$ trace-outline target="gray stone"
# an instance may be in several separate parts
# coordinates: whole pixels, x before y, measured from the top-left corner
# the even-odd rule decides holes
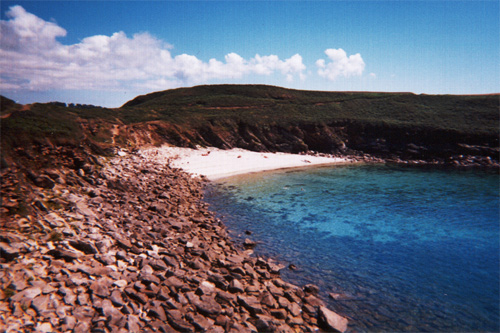
[[[112,305],[111,301],[107,300],[103,300],[102,305],[102,312],[105,317],[110,325],[120,326],[124,327],[125,326],[124,315],[117,309]],[[123,324],[121,326],[120,324],[123,320]]]
[[[79,305],[85,306],[90,305],[89,302],[89,297],[87,293],[82,293],[77,296],[77,301]]]
[[[181,288],[184,284],[184,282],[175,276],[172,276],[168,278],[167,279],[165,282],[166,285],[175,287],[177,289]]]
[[[113,282],[113,286],[114,285],[120,288],[125,288],[128,284],[128,282],[127,281],[122,279],[123,280],[118,280]]]
[[[150,308],[148,314],[151,317],[157,318],[163,322],[167,321],[167,317],[163,307],[158,305]]]
[[[278,319],[286,319],[287,317],[287,311],[284,309],[273,309],[275,310],[271,310],[271,315]]]
[[[153,283],[157,285],[161,284],[160,283],[160,279],[157,277],[151,274],[144,274],[146,275],[141,274],[140,276],[141,282],[142,282],[149,285],[149,284]]]
[[[187,315],[186,313],[186,319],[194,326],[197,331],[201,331],[204,332],[211,328],[214,324],[214,320],[205,317],[201,315],[192,313],[188,313]]]
[[[303,298],[304,303],[317,307],[320,306],[325,306],[325,304],[322,300],[317,297],[311,295]]]
[[[251,240],[247,238],[246,238],[243,243],[244,247],[249,249],[254,248],[257,244],[256,242]]]
[[[65,226],[66,223],[64,219],[62,218],[57,214],[53,212],[48,214],[44,217],[45,220],[52,228],[61,227]]]
[[[77,321],[75,317],[71,316],[66,316],[65,318],[64,316],[62,323],[63,323],[62,330],[64,331],[69,330],[73,330],[75,327],[77,323]]]
[[[38,323],[36,327],[36,331],[39,332],[44,333],[53,332],[53,328],[51,323],[49,322],[46,322],[42,323]]]
[[[227,281],[222,275],[218,274],[212,274],[208,276],[207,280],[214,283],[218,289],[227,290],[228,286],[228,282]]]

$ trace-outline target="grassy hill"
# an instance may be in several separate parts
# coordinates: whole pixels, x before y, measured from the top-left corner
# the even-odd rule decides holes
[[[445,159],[458,154],[473,154],[498,159],[499,123],[499,95],[467,96],[445,95],[417,95],[410,93],[342,92],[302,91],[262,85],[210,85],[170,90],[139,96],[115,110],[86,105],[51,103],[21,106],[6,98],[1,99],[2,152],[4,156],[11,156],[16,149],[24,150],[46,145],[87,146],[101,152],[116,146],[132,148],[167,143],[183,146],[208,145],[224,148],[239,147],[255,150],[297,152],[312,150],[328,153],[368,153],[384,157],[399,156],[404,158]]]
[[[229,118],[238,121],[252,121],[262,124],[274,122],[281,124],[301,122],[318,123],[328,123],[334,121],[354,121],[369,124],[381,124],[391,126],[403,126],[455,130],[465,133],[475,133],[494,134],[498,133],[498,115],[499,95],[484,96],[418,95],[407,93],[378,93],[301,91],[261,85],[218,85],[177,89],[140,96],[126,103],[121,109],[132,109],[146,113],[154,110],[158,119],[173,121],[178,123],[216,120]]]

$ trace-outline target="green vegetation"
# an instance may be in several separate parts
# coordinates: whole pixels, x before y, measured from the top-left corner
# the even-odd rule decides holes
[[[324,92],[293,90],[270,86],[254,85],[220,85],[178,89],[141,96],[123,105],[122,118],[126,123],[140,120],[130,118],[131,114],[152,117],[153,109],[156,119],[182,124],[197,124],[209,121],[218,121],[228,119],[256,124],[288,124],[300,122],[316,123],[353,122],[389,126],[452,130],[469,134],[498,134],[498,115],[499,99],[498,95],[483,96],[421,95],[406,93]]]
[[[51,241],[58,242],[63,240],[63,234],[55,231],[49,235],[48,241]]]
[[[410,93],[348,92],[302,91],[262,85],[210,85],[170,90],[139,96],[116,110],[86,105],[66,105],[62,103],[33,104],[23,107],[2,96],[2,117],[1,124],[2,150],[19,147],[27,147],[31,144],[78,145],[85,141],[96,147],[108,147],[114,145],[126,145],[133,147],[142,144],[136,140],[141,134],[145,141],[149,136],[144,132],[155,134],[150,144],[169,142],[185,144],[214,143],[220,142],[221,137],[261,134],[261,140],[280,140],[272,136],[275,130],[288,130],[296,126],[303,128],[330,128],[328,135],[339,145],[347,138],[366,128],[370,128],[370,135],[375,138],[373,132],[379,133],[392,132],[396,138],[407,130],[413,133],[439,133],[432,140],[450,136],[468,138],[475,137],[470,141],[465,139],[459,142],[474,144],[485,141],[491,147],[498,147],[499,127],[499,95],[470,96],[442,95],[417,95]]]
[[[8,300],[9,299],[16,294],[14,287],[11,285],[9,285],[9,286],[4,289],[3,288],[4,299]]]

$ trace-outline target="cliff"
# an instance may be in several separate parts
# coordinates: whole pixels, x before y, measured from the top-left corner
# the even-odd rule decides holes
[[[21,105],[1,97],[1,140],[0,329],[47,332],[56,330],[91,331],[209,331],[220,332],[281,331],[347,330],[347,320],[324,307],[316,286],[296,287],[279,279],[280,266],[268,260],[249,256],[232,244],[223,227],[201,200],[202,184],[181,171],[140,159],[139,155],[115,156],[117,147],[130,151],[150,145],[168,144],[189,147],[200,145],[224,148],[238,147],[260,151],[308,152],[379,157],[394,162],[498,168],[499,127],[498,96],[426,96],[410,94],[308,92],[265,86],[245,86],[223,85],[177,89],[140,96],[117,109],[59,103]]]
[[[221,148],[239,147],[256,151],[315,152],[332,154],[369,155],[392,161],[418,161],[422,164],[498,167],[499,143],[499,95],[469,96],[439,95],[417,95],[409,93],[322,92],[294,90],[262,85],[216,85],[176,89],[139,96],[117,109],[108,109],[84,105],[67,105],[60,103],[37,104],[21,107],[8,102],[8,111],[2,105],[2,149],[7,163],[14,148],[32,149],[31,144],[40,145],[48,144],[79,145],[83,143],[101,153],[117,146],[131,148],[153,145],[170,144],[183,147],[210,146]]]

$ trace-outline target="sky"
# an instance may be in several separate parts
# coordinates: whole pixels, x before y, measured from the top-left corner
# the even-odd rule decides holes
[[[0,47],[0,94],[23,104],[54,101],[118,107],[138,95],[168,89],[206,84],[266,84],[304,90],[412,92],[418,94],[483,94],[500,92],[500,1],[173,1],[2,1],[0,2],[1,18]]]

